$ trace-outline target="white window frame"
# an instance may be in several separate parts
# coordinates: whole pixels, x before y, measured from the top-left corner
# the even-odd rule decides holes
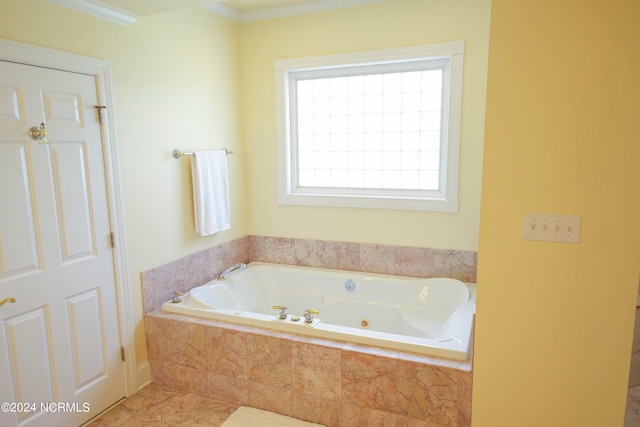
[[[286,59],[278,59],[274,61],[276,100],[277,139],[278,153],[278,203],[284,205],[336,206],[453,212],[458,212],[458,180],[464,41],[455,41],[447,43],[344,54]],[[356,194],[349,190],[337,189],[296,188],[295,158],[296,154],[295,131],[292,127],[292,106],[290,86],[291,77],[295,72],[329,69],[334,70],[347,67],[422,61],[444,61],[443,100],[440,157],[440,190],[425,192],[421,195],[407,195],[406,192],[393,190],[369,192],[365,194]]]

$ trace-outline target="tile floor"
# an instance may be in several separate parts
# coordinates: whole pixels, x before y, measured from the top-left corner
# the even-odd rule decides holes
[[[107,426],[130,427],[160,427],[164,426],[187,427],[219,427],[239,405],[167,388],[155,384],[151,384],[135,394],[125,399],[103,415],[89,423],[84,427],[103,427]]]
[[[628,389],[628,393],[626,409],[624,427],[636,427],[640,426],[640,386],[636,386]]]

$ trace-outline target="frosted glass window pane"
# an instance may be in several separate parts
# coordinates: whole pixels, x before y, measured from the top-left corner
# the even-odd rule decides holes
[[[365,87],[366,93],[371,94],[381,94],[383,90],[384,84],[384,79],[383,75],[377,74],[369,75],[365,76]]]
[[[348,136],[348,151],[363,151],[365,148],[365,134],[361,133],[349,133]]]
[[[402,95],[399,93],[386,93],[383,97],[383,111],[386,113],[398,113],[402,111]]]
[[[364,188],[382,188],[382,174],[380,170],[364,170]]]
[[[313,134],[315,129],[314,125],[315,121],[313,117],[299,117],[298,120],[298,133],[301,134]]]
[[[416,132],[421,130],[421,112],[407,112],[402,114],[402,132]]]
[[[315,186],[315,175],[314,170],[305,169],[301,169],[300,168],[298,177],[299,185],[303,187],[310,187]]]
[[[382,173],[382,188],[389,189],[400,189],[400,172],[397,170],[384,170]]]
[[[363,114],[365,111],[365,97],[362,95],[351,96],[347,97],[347,113],[351,115],[358,114]]]
[[[440,112],[422,112],[421,123],[422,130],[428,131],[433,130],[440,130],[440,121],[441,119]]]
[[[420,132],[402,132],[401,141],[401,151],[418,151],[420,148]]]
[[[328,152],[317,152],[315,155],[315,167],[318,169],[329,169],[331,164],[331,153],[327,151]]]
[[[401,166],[401,157],[400,152],[385,152],[383,156],[382,166],[383,170],[399,170]]]
[[[417,92],[421,91],[422,81],[422,71],[416,71],[414,72],[408,72],[402,73],[402,88],[403,92]]]
[[[333,134],[340,133],[346,133],[348,129],[348,125],[349,121],[348,116],[344,115],[340,115],[336,116],[331,116],[331,131]]]
[[[298,138],[298,152],[312,151],[314,150],[315,138],[311,135],[300,135]]]
[[[315,150],[318,151],[330,151],[331,147],[331,139],[329,134],[317,134],[315,138]]]
[[[330,133],[331,127],[330,116],[316,116],[315,121],[315,131],[317,134],[324,133]]]
[[[300,152],[298,156],[298,164],[299,168],[304,169],[313,169],[315,165],[315,157],[313,152]]]
[[[384,96],[381,94],[367,94],[365,97],[365,113],[382,113],[384,110]]]
[[[347,115],[347,96],[331,96],[331,115]]]
[[[434,190],[439,189],[439,172],[435,171],[422,171],[418,174],[420,174],[420,189],[427,190]]]
[[[382,166],[382,152],[364,152],[365,166],[365,170],[380,170]],[[367,179],[366,176],[365,174],[365,179]]]
[[[367,132],[382,132],[383,128],[383,114],[365,114],[365,128]]]
[[[364,76],[351,76],[347,78],[347,91],[349,95],[363,95],[365,91],[365,80]]]
[[[341,133],[343,134],[333,134],[331,137],[331,151],[346,151],[348,148],[348,137],[346,133]]]
[[[344,96],[347,91],[347,77],[336,77],[330,79],[331,89],[331,96]]]
[[[303,80],[298,82],[297,87],[297,94],[298,98],[313,98],[314,90],[314,80]]]
[[[363,133],[365,130],[365,116],[362,114],[355,114],[349,116],[348,125],[348,132],[353,133]]]
[[[331,102],[329,97],[323,97],[321,98],[315,98],[314,106],[313,106],[316,115],[321,115],[323,116],[332,114],[331,113]]]
[[[440,111],[442,107],[442,91],[429,91],[427,92],[423,92],[421,96],[421,105],[422,111]]]
[[[383,146],[382,139],[382,133],[372,133],[370,134],[365,134],[365,150],[368,151],[375,151],[373,150],[381,151]]]
[[[348,165],[350,170],[360,169],[364,169],[365,161],[365,153],[361,152],[349,152],[347,156]]]
[[[442,93],[443,70],[432,70],[380,73],[300,80],[297,84],[296,123],[297,127],[298,185],[311,187],[399,189],[412,190],[438,188],[439,182]]]
[[[383,128],[384,132],[397,132],[401,131],[402,127],[402,117],[401,113],[385,113],[383,116]]]
[[[417,112],[421,111],[421,99],[422,97],[420,92],[414,92],[410,93],[404,93],[402,97],[402,112]]]
[[[400,188],[405,189],[415,190],[419,189],[419,171],[415,170],[408,171],[404,170],[400,172]]]
[[[311,116],[313,115],[315,110],[314,108],[314,104],[313,99],[309,98],[298,99],[297,109],[299,117],[300,116]]]
[[[338,188],[344,188],[348,186],[347,183],[347,171],[345,170],[333,170],[331,174],[331,187]]]
[[[346,169],[347,167],[347,152],[335,152],[331,153],[331,161],[330,165],[332,169]]]
[[[384,74],[383,82],[384,86],[384,90],[386,93],[397,92],[402,92],[402,73],[390,73],[388,74]]]
[[[422,152],[420,158],[420,170],[430,170],[437,171],[439,168],[439,163],[440,159],[439,156],[439,152]]]
[[[350,169],[347,174],[348,187],[355,188],[364,188],[365,184],[364,183],[364,170],[352,170]]]
[[[402,146],[402,135],[400,132],[392,133],[383,133],[383,151],[388,152],[392,151],[399,152]]]
[[[435,70],[427,70],[422,72],[422,90],[425,91],[442,90],[442,70],[437,69]]]
[[[313,81],[315,82],[314,87],[314,97],[317,98],[328,97],[330,93],[331,83],[330,79],[318,79]]]
[[[315,185],[321,187],[330,187],[331,185],[331,174],[329,170],[323,169],[317,169],[315,175]]]
[[[420,157],[420,153],[416,151],[403,151],[401,154],[401,170],[418,170],[420,166],[420,162],[419,161]]]
[[[433,131],[431,132],[421,132],[420,149],[423,150],[427,150],[431,151],[440,149],[440,132]]]

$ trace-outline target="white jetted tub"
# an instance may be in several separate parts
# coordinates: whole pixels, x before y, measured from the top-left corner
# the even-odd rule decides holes
[[[225,275],[225,280],[215,280],[193,289],[182,297],[180,302],[166,302],[161,308],[166,311],[197,316],[345,341],[372,345],[461,360],[468,359],[471,347],[473,318],[475,310],[476,285],[449,278],[416,278],[255,262]]]

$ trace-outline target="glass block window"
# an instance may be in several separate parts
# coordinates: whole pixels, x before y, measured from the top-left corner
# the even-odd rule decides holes
[[[433,51],[433,47],[422,47],[353,55],[315,58],[303,59],[300,69],[292,59],[275,63],[279,97],[279,128],[280,166],[279,201],[283,203],[457,211],[457,159],[459,127],[460,87],[452,88],[452,84],[461,85],[461,69],[452,70],[452,54],[425,56],[425,51]],[[370,62],[376,55],[380,57],[379,61]],[[455,51],[462,48],[457,42]],[[452,104],[456,111],[452,115]]]

